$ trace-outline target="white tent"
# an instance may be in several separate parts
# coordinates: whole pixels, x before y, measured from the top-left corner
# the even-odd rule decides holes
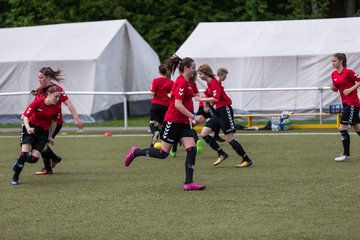
[[[123,20],[64,24],[29,27],[0,29],[0,86],[1,92],[14,92],[29,91],[38,87],[37,73],[41,67],[49,66],[55,69],[59,68],[63,70],[65,81],[60,84],[66,91],[107,91],[112,92],[135,91],[149,91],[152,79],[158,75],[159,57],[131,25],[128,21]],[[123,96],[105,95],[71,95],[70,98],[82,119],[90,121],[97,120],[112,119],[123,116]],[[0,97],[0,122],[12,122],[19,117],[34,97],[29,95]],[[136,114],[144,108],[134,107],[143,104],[149,104],[150,96],[130,96],[130,114]],[[64,115],[69,114],[67,108],[63,107]]]
[[[331,62],[331,55],[337,52],[347,53],[348,61],[348,67],[360,73],[360,18],[345,18],[343,19],[307,20],[285,21],[243,22],[200,23],[176,53],[181,57],[191,57],[196,60],[197,67],[206,63],[212,67],[215,73],[217,68],[224,67],[229,70],[228,78],[224,83],[224,88],[265,88],[308,87],[328,87],[331,82],[331,73],[333,69]],[[320,95],[318,91],[277,91],[273,92],[233,92],[229,93],[233,101],[233,108],[254,112],[267,112],[277,110],[314,111],[320,108]],[[340,103],[338,95],[327,89],[324,93],[323,104],[324,108],[331,103]],[[205,83],[198,79],[199,89],[205,88]]]

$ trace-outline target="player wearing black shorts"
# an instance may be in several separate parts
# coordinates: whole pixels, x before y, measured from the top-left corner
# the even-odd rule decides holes
[[[59,100],[61,94],[60,90],[55,86],[53,86],[48,88],[46,97],[36,99],[28,106],[23,115],[23,125],[21,135],[21,153],[13,167],[14,174],[11,180],[12,185],[19,185],[19,176],[24,166],[25,162],[32,163],[36,163],[39,159],[42,151],[47,143],[53,143],[52,134],[56,126],[56,122],[60,116],[61,110],[61,104]]]
[[[168,72],[165,66],[162,63],[159,67],[159,71],[160,77],[153,79],[151,88],[150,92],[153,97],[151,102],[150,115],[149,127],[152,134],[151,142],[150,147],[153,147],[155,143],[159,137],[165,115],[170,103],[169,104],[170,99],[169,97],[171,89],[173,85],[173,81],[171,80]]]
[[[348,126],[352,126],[355,132],[360,136],[360,126],[359,113],[360,103],[357,91],[360,85],[360,77],[352,70],[346,68],[347,64],[347,59],[345,53],[335,53],[332,57],[332,64],[335,69],[332,73],[332,80],[331,89],[336,92],[339,92],[341,97],[343,106],[343,110],[340,124],[339,129],[341,136],[343,147],[343,151],[341,155],[335,158],[335,161],[344,161],[350,159],[350,136],[348,132]]]
[[[189,80],[191,87],[194,93],[194,98],[199,97],[199,90],[198,90],[196,82],[197,76],[196,71],[195,73]],[[197,155],[200,155],[202,152],[202,142],[203,141],[199,140],[196,130],[195,131],[192,127],[192,134],[196,143],[197,151]],[[175,141],[170,152],[170,156],[175,157],[176,157],[177,147],[179,143],[179,141]],[[191,126],[193,127],[197,125],[198,123],[194,121],[193,120]],[[196,115],[204,115],[202,114],[196,113],[198,114]]]
[[[172,88],[171,93],[170,105],[164,119],[164,125],[161,131],[160,137],[162,141],[160,149],[152,148],[139,149],[135,146],[131,148],[129,153],[124,157],[124,164],[127,168],[131,164],[136,157],[144,156],[161,159],[164,159],[168,156],[174,141],[179,140],[184,148],[186,149],[185,172],[185,181],[183,186],[183,190],[201,190],[205,189],[205,185],[196,183],[193,182],[193,175],[195,167],[196,152],[196,145],[191,131],[190,120],[201,122],[205,121],[204,117],[199,115],[195,116],[193,113],[194,108],[192,99],[194,96],[194,92],[188,80],[193,76],[196,71],[194,59],[186,58],[182,59],[175,55],[174,55],[165,62],[168,70],[173,73],[178,67],[180,74],[176,80]]]
[[[217,143],[214,138],[210,136],[210,132],[214,129],[220,127],[225,135],[227,143],[228,141],[232,147],[236,152],[236,153],[242,157],[242,162],[235,167],[248,167],[253,164],[251,160],[239,142],[235,139],[234,134],[236,131],[235,125],[233,117],[233,111],[231,106],[232,102],[225,92],[223,87],[220,82],[220,80],[217,80],[209,65],[205,64],[199,67],[198,72],[200,79],[207,81],[208,86],[204,93],[205,97],[200,98],[199,101],[208,102],[214,102],[215,114],[211,118],[205,125],[201,132],[201,135],[210,147],[215,150],[218,154],[218,159],[212,164],[215,166],[221,164],[229,156],[223,150]],[[225,76],[221,78],[219,77],[223,82],[226,78],[227,70],[225,69],[218,69],[223,72]]]
[[[35,95],[35,100],[42,97],[46,97],[46,91],[50,86],[55,86],[60,89],[61,95],[59,101],[60,103],[64,103],[68,108],[72,115],[74,119],[75,126],[81,130],[83,128],[84,124],[80,119],[74,106],[70,100],[61,86],[57,84],[63,81],[61,74],[62,71],[60,69],[54,70],[50,67],[42,67],[38,73],[38,78],[40,85],[36,90],[32,91],[33,95]],[[44,164],[44,168],[34,174],[38,175],[44,175],[53,173],[52,168],[54,168],[62,159],[54,153],[52,149],[47,144],[41,155],[43,159]],[[54,138],[58,133],[62,127],[63,121],[62,114],[61,114],[57,121],[57,125],[52,137]],[[49,166],[50,163],[51,169]]]

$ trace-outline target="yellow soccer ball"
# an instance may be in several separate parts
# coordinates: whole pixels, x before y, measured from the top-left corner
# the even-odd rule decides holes
[[[159,142],[157,142],[154,144],[154,148],[156,148],[160,149],[161,145],[161,143]]]

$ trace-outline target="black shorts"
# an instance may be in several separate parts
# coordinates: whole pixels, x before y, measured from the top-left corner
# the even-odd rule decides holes
[[[352,126],[358,124],[356,123],[360,123],[359,114],[359,108],[345,104],[343,104],[343,110],[341,118],[341,124],[346,125],[350,125]]]
[[[205,123],[205,126],[210,128],[213,130],[215,130],[220,127],[224,134],[226,135],[230,133],[235,133],[236,131],[235,125],[233,117],[233,111],[231,106],[225,106],[215,110],[215,114]]]
[[[34,149],[40,152],[42,152],[44,148],[48,141],[49,133],[49,131],[46,131],[44,130],[40,127],[35,125],[30,122],[29,123],[30,127],[31,127],[35,129],[35,133],[33,134],[28,134],[26,129],[24,125],[23,124],[20,140],[21,140],[21,144],[31,144],[33,151]]]
[[[153,121],[157,121],[158,123],[163,124],[163,122],[166,112],[168,109],[168,107],[163,105],[157,104],[152,104],[150,110],[150,120]]]
[[[197,115],[201,115],[206,119],[211,118],[212,114],[211,115],[210,111],[206,113],[204,110],[204,106],[199,106],[197,113]]]
[[[194,137],[193,132],[189,124],[181,123],[168,122],[164,122],[164,124],[161,130],[160,137],[161,140],[170,144],[173,144],[175,140],[179,141],[181,138],[186,137]]]

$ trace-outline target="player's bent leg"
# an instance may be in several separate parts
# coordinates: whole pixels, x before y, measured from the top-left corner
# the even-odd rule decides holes
[[[232,139],[229,143],[236,152],[237,154],[241,156],[243,160],[242,161],[240,164],[236,165],[236,167],[248,167],[254,164],[252,162],[251,160],[244,150],[240,143],[235,139]]]
[[[153,135],[151,139],[151,142],[150,147],[153,147],[154,145],[158,139],[160,135],[160,131],[159,124],[156,122],[155,121],[151,121],[149,124],[149,126],[150,130]]]
[[[44,164],[44,168],[41,170],[36,172],[35,174],[38,175],[43,175],[52,174],[53,172],[51,166],[51,154],[47,147],[45,150],[41,152],[41,155],[43,159]]]
[[[49,156],[51,160],[51,168],[54,168],[57,164],[61,162],[62,158],[54,153],[52,149],[48,146],[46,147],[48,148],[46,148],[48,152]]]
[[[164,159],[168,157],[169,153],[164,151],[165,150],[154,148],[150,148],[140,149],[134,146],[130,149],[130,150],[128,154],[126,155],[124,159],[124,163],[125,167],[128,167],[133,161],[136,157],[140,156],[144,156],[161,159]]]
[[[205,136],[203,136],[203,138],[208,145],[214,150],[218,153],[218,157],[216,161],[213,164],[213,166],[216,166],[220,164],[226,159],[228,158],[228,156],[222,149],[215,140],[214,138],[209,135]]]
[[[21,154],[18,158],[16,162],[13,167],[14,174],[11,180],[11,184],[14,185],[18,185],[19,183],[19,177],[22,170],[25,164],[26,161],[27,163],[29,156],[30,158],[30,152],[21,152]]]

